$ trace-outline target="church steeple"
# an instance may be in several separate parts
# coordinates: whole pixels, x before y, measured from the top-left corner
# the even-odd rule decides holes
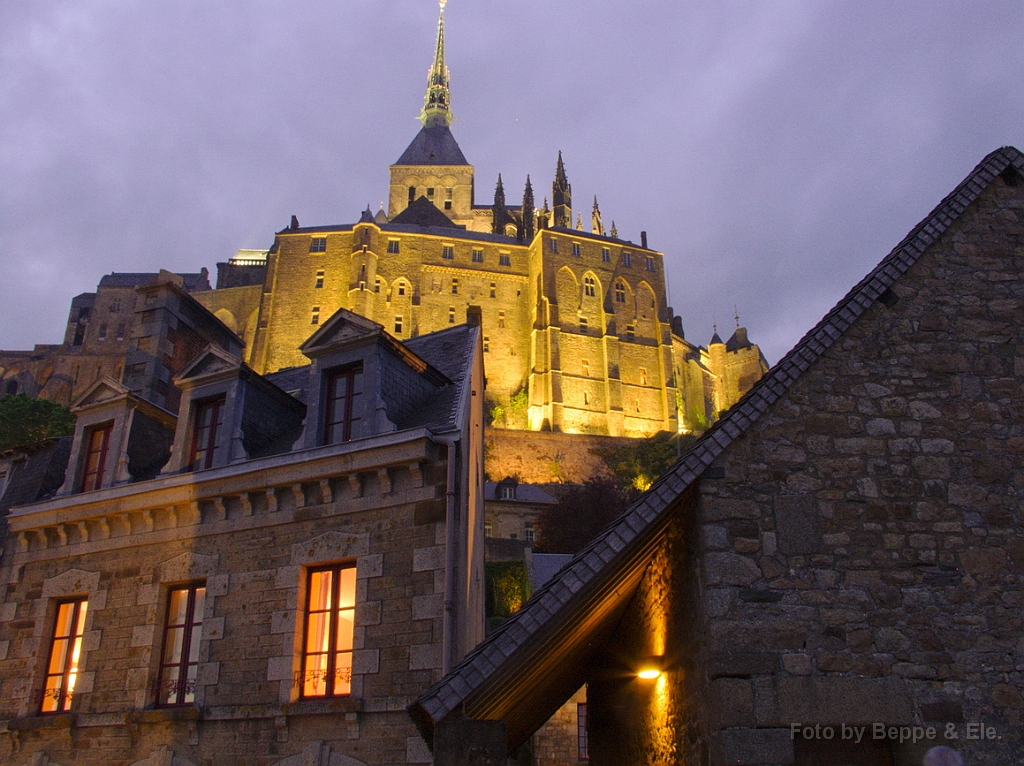
[[[440,13],[437,40],[434,60],[428,75],[428,85],[423,109],[420,118],[426,128],[437,126],[449,127],[453,119],[450,108],[449,72],[445,64],[444,25],[444,10],[447,0],[440,0]]]
[[[559,150],[555,179],[552,189],[552,202],[554,210],[554,227],[572,228],[571,186],[568,181],[561,154]]]

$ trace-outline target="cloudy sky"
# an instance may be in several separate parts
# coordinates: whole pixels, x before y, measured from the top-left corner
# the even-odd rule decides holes
[[[514,203],[528,172],[540,197],[549,193],[557,152],[562,149],[577,208],[586,214],[596,193],[606,222],[615,219],[621,237],[638,241],[641,229],[667,258],[672,303],[691,341],[707,344],[713,323],[731,333],[734,310],[773,363],[990,151],[1005,144],[1024,148],[1024,2],[882,2],[678,0],[449,0],[446,25],[456,138],[476,170],[478,203],[488,203],[499,171]],[[368,203],[375,209],[386,196],[387,171],[415,134],[436,32],[437,0],[4,0],[0,5],[0,349],[61,342],[70,299],[112,271],[197,271],[225,260],[240,248],[266,248],[294,213],[303,225],[350,223]]]

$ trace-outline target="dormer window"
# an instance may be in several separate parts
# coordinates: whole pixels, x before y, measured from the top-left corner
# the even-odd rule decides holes
[[[110,439],[113,429],[113,421],[89,428],[85,441],[86,445],[86,452],[80,491],[85,492],[97,490],[103,486],[104,477],[106,472]]]
[[[215,457],[218,449],[217,436],[223,424],[223,409],[226,400],[224,396],[220,396],[195,403],[191,455],[189,464],[192,471],[208,469],[214,467]]]
[[[326,384],[323,444],[335,444],[351,440],[354,426],[360,419],[359,410],[362,381],[362,363],[328,370]]]
[[[503,484],[499,486],[499,500],[515,500],[515,486],[510,484]]]

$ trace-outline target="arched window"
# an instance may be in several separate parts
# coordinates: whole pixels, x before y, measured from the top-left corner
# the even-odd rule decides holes
[[[615,298],[616,302],[622,303],[626,303],[626,292],[624,283],[621,281],[617,281],[615,285]]]
[[[590,276],[586,276],[584,279],[584,288],[585,296],[590,297],[594,297],[596,294],[596,283],[594,278]]]

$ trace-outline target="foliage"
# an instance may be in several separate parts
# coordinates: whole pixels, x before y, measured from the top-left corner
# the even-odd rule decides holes
[[[598,478],[585,484],[567,485],[566,490],[557,504],[544,510],[537,519],[538,536],[535,550],[544,553],[576,553],[592,540],[598,533],[627,508],[631,499],[630,494],[617,486],[611,479]]]
[[[0,396],[0,450],[31,445],[49,438],[73,434],[75,425],[75,416],[66,408],[56,403],[45,400],[32,398],[24,394],[7,395]]]
[[[661,432],[650,438],[633,440],[628,444],[600,449],[598,453],[608,467],[617,485],[622,489],[633,492],[645,492],[661,474],[674,464],[680,454],[687,449],[697,440],[693,435],[675,435],[668,432]]]
[[[485,562],[486,602],[486,612],[488,623],[492,628],[519,610],[531,595],[525,561],[495,561]]]
[[[524,387],[515,392],[510,398],[506,414],[506,420],[509,427],[524,429],[528,426],[528,414],[529,402],[526,388]]]

